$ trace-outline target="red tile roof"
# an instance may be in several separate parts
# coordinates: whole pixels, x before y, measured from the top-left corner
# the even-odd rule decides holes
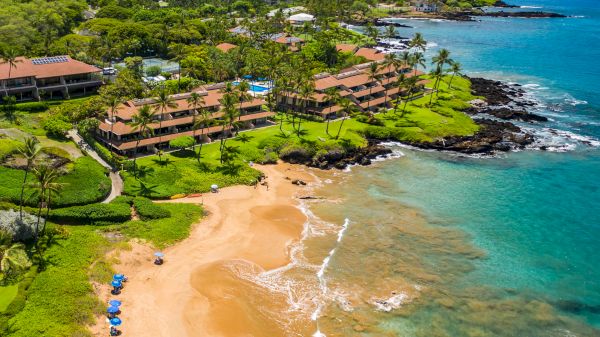
[[[65,60],[64,62],[60,62],[43,64],[34,64],[34,59],[30,59],[18,56],[16,66],[10,69],[10,78],[18,78],[29,77],[46,78],[82,74],[101,72],[101,69],[91,65],[72,59],[68,56],[62,56]],[[0,66],[0,80],[8,79],[9,69],[9,63],[2,63]]]
[[[235,48],[239,46],[233,44],[227,43],[222,43],[218,45],[215,47],[225,53],[228,52],[230,50]]]
[[[351,44],[337,44],[336,47],[337,51],[342,52],[347,52],[354,53],[358,47],[357,45]]]
[[[355,56],[360,56],[364,57],[369,60],[374,61],[380,61],[384,59],[385,58],[385,54],[378,51],[374,49],[368,48],[360,48],[357,52],[356,50]]]

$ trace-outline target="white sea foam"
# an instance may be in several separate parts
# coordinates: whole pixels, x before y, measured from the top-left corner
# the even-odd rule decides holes
[[[375,306],[377,310],[386,312],[390,312],[401,307],[405,303],[409,300],[409,296],[405,293],[401,293],[392,296],[387,299],[372,299],[371,303]]]
[[[539,6],[533,6],[523,5],[525,6],[520,6],[520,8],[525,9],[540,9],[544,7]]]

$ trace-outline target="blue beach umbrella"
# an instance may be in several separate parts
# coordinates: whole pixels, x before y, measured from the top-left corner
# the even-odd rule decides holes
[[[110,306],[109,308],[108,306],[107,312],[113,314],[118,312],[119,310],[119,308],[115,306]]]
[[[122,285],[121,281],[115,280],[114,279],[111,283],[112,286],[115,287],[121,287]]]
[[[120,307],[122,303],[120,302],[122,301],[116,300],[111,300],[108,302],[110,306],[116,307]]]
[[[258,81],[263,81],[268,80],[264,77],[260,77],[259,76]]]
[[[109,320],[110,324],[110,325],[114,326],[118,326],[122,324],[122,322],[120,318],[116,317]]]
[[[159,257],[164,257],[164,254],[161,252],[156,252],[155,251],[154,256]]]
[[[126,277],[122,274],[115,274],[114,273],[113,280],[124,281],[122,280]]]

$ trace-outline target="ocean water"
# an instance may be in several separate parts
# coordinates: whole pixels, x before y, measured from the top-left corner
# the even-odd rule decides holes
[[[476,158],[443,153],[421,151],[390,143],[397,156],[368,167],[354,167],[346,172],[319,173],[322,183],[312,193],[322,198],[304,201],[303,208],[308,217],[303,240],[291,249],[293,261],[289,266],[268,272],[237,269],[236,274],[250,284],[248,292],[260,294],[261,302],[278,303],[262,315],[280,323],[286,336],[596,336],[600,336],[600,90],[600,0],[527,0],[513,3],[570,15],[564,19],[483,19],[477,22],[401,20],[415,28],[399,29],[400,35],[409,36],[420,30],[429,42],[428,56],[440,48],[449,48],[454,59],[462,63],[467,74],[519,83],[537,103],[534,111],[552,119],[543,125],[520,124],[538,136],[539,142],[527,150],[485,158]]]

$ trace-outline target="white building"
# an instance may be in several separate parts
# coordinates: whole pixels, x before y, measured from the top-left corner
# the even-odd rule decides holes
[[[429,1],[424,1],[420,0],[418,1],[414,1],[412,7],[413,11],[427,13],[438,12],[438,7],[436,3]]]
[[[296,25],[302,25],[307,22],[312,23],[315,21],[315,17],[312,15],[305,13],[301,13],[293,15],[292,15],[287,19],[291,24]]]

